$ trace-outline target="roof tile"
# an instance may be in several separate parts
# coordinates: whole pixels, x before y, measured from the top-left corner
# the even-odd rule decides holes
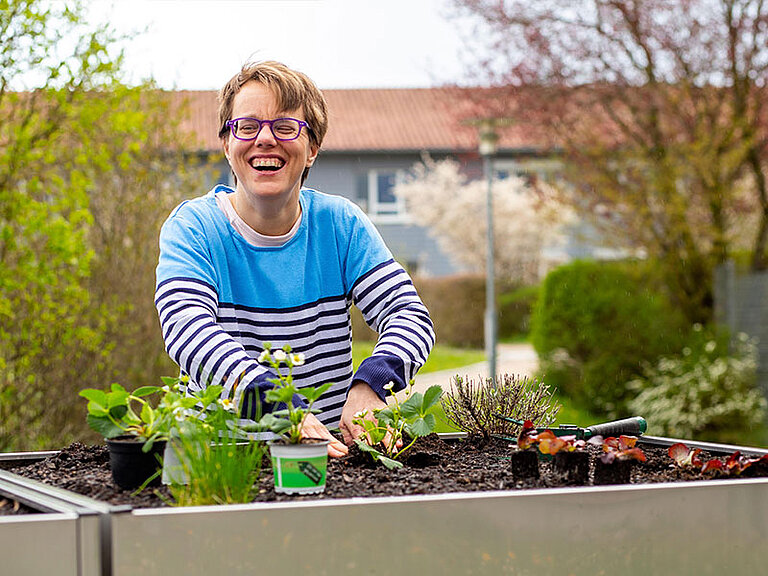
[[[477,130],[465,120],[483,115],[472,110],[483,110],[476,97],[480,93],[479,89],[446,87],[413,89],[356,89],[323,91],[329,106],[329,128],[323,143],[323,150],[339,152],[394,151],[439,151],[470,152],[477,149]],[[175,106],[185,101],[187,106],[182,123],[183,128],[196,135],[202,149],[211,151],[221,149],[217,134],[217,93],[213,91],[180,91],[171,93]],[[519,122],[500,130],[500,149],[536,149],[545,147],[545,140],[535,128]]]

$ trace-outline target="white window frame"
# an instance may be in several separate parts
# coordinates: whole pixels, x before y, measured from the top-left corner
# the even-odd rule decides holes
[[[404,199],[395,196],[395,203],[379,202],[379,195],[378,182],[380,176],[394,175],[395,180],[395,184],[402,182],[405,174],[403,170],[396,170],[373,169],[368,171],[367,180],[367,213],[373,222],[386,224],[393,223],[409,223],[409,217],[406,211],[406,207]]]

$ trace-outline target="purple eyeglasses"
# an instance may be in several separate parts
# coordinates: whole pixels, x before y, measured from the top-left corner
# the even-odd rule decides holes
[[[309,126],[306,122],[293,118],[280,118],[272,120],[261,120],[253,118],[244,117],[228,120],[226,123],[235,138],[239,140],[248,141],[256,139],[264,125],[268,125],[272,134],[276,140],[283,141],[291,141],[297,139],[301,133],[301,129],[305,127],[309,130]]]

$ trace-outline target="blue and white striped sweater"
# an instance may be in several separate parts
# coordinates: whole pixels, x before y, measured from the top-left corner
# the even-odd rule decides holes
[[[353,378],[365,381],[383,398],[385,383],[393,381],[396,391],[403,388],[425,361],[435,339],[430,317],[406,272],[394,260],[374,227],[358,207],[348,200],[307,189],[301,191],[302,222],[295,236],[281,247],[256,248],[239,235],[216,204],[214,194],[232,192],[221,185],[202,197],[182,203],[169,217],[160,233],[160,258],[157,270],[156,304],[168,353],[193,380],[192,388],[199,388],[203,382],[221,383],[228,394],[240,376],[242,386],[268,387],[269,370],[255,361],[267,341],[277,348],[288,343],[295,352],[304,352],[307,362],[293,370],[298,386],[335,382],[334,386],[316,403],[321,421],[332,427],[337,426],[348,388],[353,380],[349,307],[354,302],[370,326],[380,334],[373,355],[362,363]]]

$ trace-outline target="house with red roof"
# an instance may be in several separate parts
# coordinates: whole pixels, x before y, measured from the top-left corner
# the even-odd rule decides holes
[[[356,89],[323,91],[329,106],[329,127],[321,151],[305,185],[325,192],[349,197],[364,209],[377,227],[397,259],[413,273],[430,276],[442,276],[464,271],[462,267],[443,251],[428,230],[410,217],[404,204],[393,192],[394,187],[427,153],[434,161],[450,157],[458,160],[468,178],[483,178],[482,160],[478,152],[478,132],[471,119],[482,117],[482,109],[472,97],[478,90],[448,87],[419,89]],[[535,174],[540,177],[557,170],[557,161],[551,156],[552,146],[542,137],[521,124],[513,123],[499,131],[498,151],[494,158],[494,169],[497,174]],[[197,153],[216,159],[221,150],[218,137],[216,92],[185,92],[174,92],[174,97],[186,102],[183,126],[186,132],[197,135]],[[216,177],[219,182],[232,184],[232,178],[222,154],[217,164]]]

